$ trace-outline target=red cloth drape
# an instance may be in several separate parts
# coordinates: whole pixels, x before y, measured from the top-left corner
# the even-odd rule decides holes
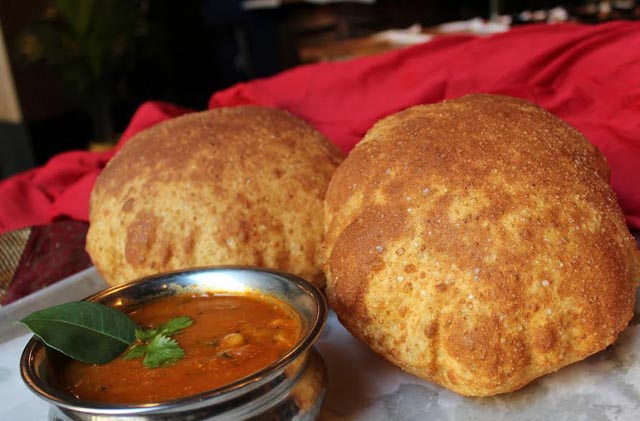
[[[380,55],[344,62],[334,62],[302,66],[273,77],[236,85],[211,96],[209,107],[255,104],[283,108],[305,119],[345,151],[349,151],[375,121],[388,114],[418,103],[430,103],[475,92],[507,94],[533,101],[571,123],[602,151],[612,168],[611,182],[630,225],[640,228],[640,84],[640,22],[612,22],[593,26],[575,24],[537,25],[516,28],[506,33],[487,37],[469,36],[444,36],[427,43]],[[45,223],[63,215],[82,220],[87,220],[89,194],[95,178],[113,153],[70,152],[55,157],[43,167],[15,176],[0,183],[0,232],[33,224]],[[134,116],[119,146],[136,132],[166,119],[189,111],[166,103],[150,102],[141,106]]]

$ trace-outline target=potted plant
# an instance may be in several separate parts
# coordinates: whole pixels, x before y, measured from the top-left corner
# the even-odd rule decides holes
[[[96,142],[114,142],[115,132],[111,113],[115,97],[122,94],[126,88],[126,74],[134,65],[138,53],[144,53],[144,44],[148,42],[149,26],[145,18],[146,3],[127,0],[51,0],[41,16],[32,24],[19,40],[19,52],[29,62],[44,61],[56,69],[67,91],[77,99],[90,116],[94,130]]]

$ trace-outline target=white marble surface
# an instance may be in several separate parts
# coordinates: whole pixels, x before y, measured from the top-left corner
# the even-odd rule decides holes
[[[24,347],[32,335],[26,334],[8,341],[0,344],[0,419],[8,421],[29,421],[46,420],[49,408],[47,403],[39,399],[29,391],[22,381],[19,371],[19,364],[20,356]]]
[[[318,345],[327,365],[329,376],[329,389],[320,419],[330,421],[353,420],[542,420],[612,420],[623,421],[640,420],[640,306],[637,302],[634,321],[621,335],[617,342],[606,350],[587,359],[542,378],[519,391],[493,398],[465,398],[403,372],[374,353],[354,339],[339,323],[332,312]],[[47,405],[30,392],[22,382],[18,371],[20,354],[30,335],[23,335],[0,343],[0,420],[45,420],[48,412]],[[75,281],[86,287],[86,282],[95,282],[94,287],[101,285],[99,276],[91,269]],[[69,300],[75,300],[73,281],[65,285]],[[88,281],[86,275],[94,279]]]
[[[19,362],[22,351],[31,336],[27,328],[18,321],[33,311],[69,301],[79,300],[106,287],[106,283],[97,273],[94,268],[89,268],[54,284],[0,309],[0,420],[7,421],[26,421],[45,420],[48,413],[48,404],[38,398],[29,391],[22,381],[19,371]]]
[[[24,325],[18,322],[24,317],[34,311],[62,303],[82,299],[92,294],[105,288],[107,285],[103,279],[99,276],[94,268],[88,268],[43,289],[33,293],[4,307],[0,308],[0,343],[27,333],[30,331]]]

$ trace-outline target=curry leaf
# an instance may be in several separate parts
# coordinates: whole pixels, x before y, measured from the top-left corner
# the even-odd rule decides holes
[[[68,303],[52,307],[32,313],[20,321],[25,324],[48,346],[57,350],[74,359],[87,363],[104,364],[118,357],[135,339],[136,324],[125,314],[119,311],[98,303],[83,301]]]

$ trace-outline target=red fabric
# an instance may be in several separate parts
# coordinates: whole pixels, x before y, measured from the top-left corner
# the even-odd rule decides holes
[[[516,28],[506,33],[489,37],[455,36],[440,38],[428,43],[390,53],[349,62],[333,62],[300,67],[271,78],[239,85],[213,95],[208,107],[250,104],[260,104],[286,109],[308,121],[347,153],[379,117],[419,103],[430,103],[477,92],[505,94],[533,101],[567,121],[584,134],[607,158],[612,170],[611,182],[629,224],[640,229],[640,22],[614,22],[592,26],[574,24],[536,25]]]
[[[347,62],[324,63],[299,67],[270,78],[240,84],[212,95],[209,106],[214,107],[247,104],[269,105],[285,109],[307,120],[345,151],[349,151],[375,121],[388,114],[418,103],[430,103],[475,92],[498,93],[524,98],[537,103],[566,120],[579,130],[603,152],[612,167],[612,183],[630,225],[640,228],[640,137],[640,22],[613,22],[594,26],[571,24],[525,26],[491,37],[457,36],[440,37],[428,43],[389,53]],[[46,166],[14,177],[0,183],[0,232],[29,225],[43,223],[64,215],[86,221],[89,192],[97,175],[112,153],[73,152],[55,157]],[[188,111],[163,103],[146,103],[135,114],[119,146],[135,133],[156,123]]]
[[[55,156],[44,166],[14,176],[0,182],[0,233],[29,226],[45,224],[61,217],[69,217],[77,220],[88,221],[88,206],[90,193],[98,174],[119,147],[135,133],[165,120],[191,111],[173,105],[160,102],[148,102],[139,107],[114,151],[95,153],[87,151],[72,151]]]
[[[157,101],[143,103],[135,113],[115,149],[120,149],[125,142],[136,133],[163,121],[186,113],[195,111],[168,103]]]

